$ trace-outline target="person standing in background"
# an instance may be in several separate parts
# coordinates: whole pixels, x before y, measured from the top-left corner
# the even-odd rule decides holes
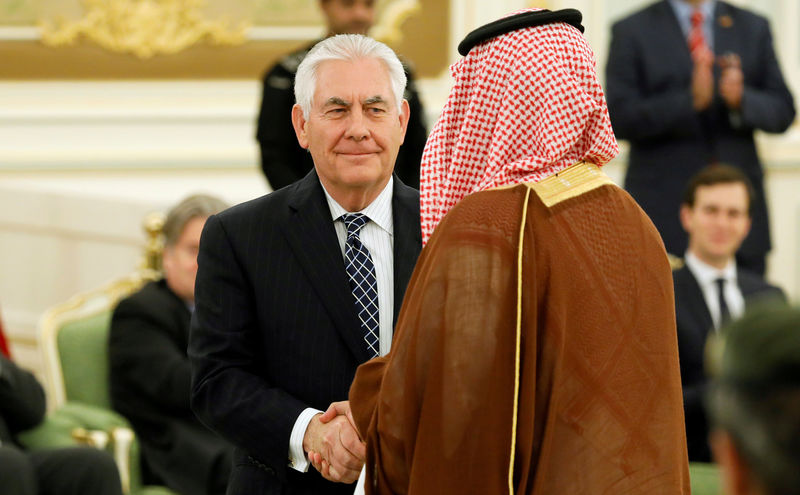
[[[291,111],[295,101],[293,91],[294,79],[298,67],[309,51],[319,40],[312,43],[282,58],[266,72],[263,82],[263,94],[258,118],[256,138],[259,142],[261,153],[261,168],[274,191],[303,178],[313,167],[312,156],[297,143],[291,120]],[[410,187],[419,188],[420,160],[427,136],[424,120],[425,115],[410,68],[404,63],[407,79],[404,97],[409,103],[410,118],[404,143],[401,147],[395,165],[395,172],[402,182]],[[366,34],[375,22],[375,0],[319,0],[319,5],[326,23],[328,37],[339,34]]]
[[[688,239],[678,220],[681,192],[691,176],[710,163],[726,163],[742,170],[755,188],[752,209],[752,228],[737,255],[738,264],[762,276],[765,271],[765,258],[771,247],[763,170],[752,135],[757,130],[776,133],[784,132],[794,120],[795,112],[793,98],[786,85],[775,54],[768,20],[754,13],[718,0],[660,0],[614,24],[606,72],[607,96],[610,116],[617,138],[630,141],[629,162],[624,186],[648,214],[660,232],[668,252],[679,255],[685,251]]]

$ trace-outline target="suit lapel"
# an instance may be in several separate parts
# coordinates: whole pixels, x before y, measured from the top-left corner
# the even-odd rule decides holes
[[[672,69],[682,68],[689,76],[692,72],[693,64],[688,46],[688,42],[680,26],[680,24],[674,10],[667,0],[662,0],[660,16],[661,20],[660,25],[654,26],[651,30],[652,36],[658,36],[658,33],[663,33],[663,39],[661,44],[664,48],[660,51],[665,57],[662,63],[671,65]]]
[[[714,12],[714,17],[712,26],[714,39],[714,51],[717,56],[729,53],[742,53],[737,44],[741,37],[736,35],[736,26],[728,6],[721,2],[717,2]]]
[[[687,298],[684,302],[687,306],[687,310],[692,316],[698,324],[697,328],[701,329],[703,340],[710,329],[713,328],[713,321],[709,310],[705,302],[705,299],[698,283],[688,267],[683,267],[676,275],[680,275],[680,282],[684,287]]]
[[[393,277],[394,293],[393,326],[396,325],[404,294],[412,273],[421,248],[421,235],[419,211],[419,198],[410,188],[405,187],[395,175],[392,204],[393,212],[394,244],[394,270]]]
[[[292,251],[308,278],[317,295],[329,314],[338,332],[359,363],[367,361],[369,356],[361,335],[361,326],[356,313],[349,284],[345,273],[343,260],[330,211],[316,173],[312,170],[307,176],[296,184],[296,190],[289,203],[290,213],[283,229]]]

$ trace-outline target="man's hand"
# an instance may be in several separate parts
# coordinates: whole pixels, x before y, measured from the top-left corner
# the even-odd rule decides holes
[[[720,57],[719,64],[721,68],[721,72],[719,84],[719,91],[720,95],[727,107],[733,110],[737,110],[740,108],[744,87],[744,80],[743,73],[741,69],[741,61],[738,55],[730,53]]]
[[[353,415],[349,415],[349,402],[333,403],[324,415],[316,415],[309,424],[303,442],[303,446],[313,466],[327,479],[338,482],[351,483],[357,480],[364,462],[366,451],[351,420]]]
[[[339,415],[345,415],[350,423],[357,432],[357,428],[350,408],[349,401],[333,402],[326,411],[320,418],[322,423],[327,423]]]
[[[707,47],[697,48],[692,54],[692,58],[694,63],[691,85],[691,92],[693,100],[693,108],[698,112],[704,110],[710,106],[712,102],[714,91],[713,69],[714,55]]]

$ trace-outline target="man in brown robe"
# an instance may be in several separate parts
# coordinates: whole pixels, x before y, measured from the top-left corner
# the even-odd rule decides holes
[[[367,446],[366,494],[502,493],[531,494],[689,494],[689,485],[670,267],[659,235],[639,206],[598,168],[618,153],[591,51],[581,34],[580,13],[573,10],[554,13],[528,10],[475,30],[458,48],[465,57],[453,66],[454,87],[425,149],[422,166],[421,218],[424,247],[408,287],[390,355],[362,364],[349,393],[352,417]],[[327,413],[347,412],[347,404],[339,404]]]

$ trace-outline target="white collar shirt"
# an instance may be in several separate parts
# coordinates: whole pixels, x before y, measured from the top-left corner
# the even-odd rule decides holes
[[[688,38],[691,28],[691,17],[696,8],[683,0],[668,0],[673,9],[685,38]],[[716,0],[708,0],[703,2],[697,8],[703,13],[703,33],[705,41],[712,53],[714,46],[713,25],[713,17]]]
[[[380,355],[384,356],[389,352],[393,333],[394,296],[393,285],[393,215],[392,211],[393,177],[372,203],[365,208],[357,212],[349,212],[334,200],[325,189],[325,194],[339,242],[343,260],[347,235],[346,227],[340,217],[346,213],[362,213],[370,219],[360,231],[359,237],[362,243],[369,251],[375,266],[378,291],[379,319],[379,339]]]
[[[390,177],[388,184],[370,205],[358,212],[349,212],[331,197],[327,190],[323,187],[342,254],[342,261],[344,269],[344,256],[347,233],[346,228],[340,217],[346,213],[362,213],[370,219],[362,228],[359,234],[360,241],[369,251],[375,267],[378,291],[379,317],[379,347],[381,356],[386,355],[390,350],[393,333],[394,288],[393,283],[393,212],[392,208],[393,188],[393,178]],[[297,471],[306,472],[310,466],[303,449],[302,442],[309,423],[315,415],[322,412],[313,408],[307,408],[297,417],[290,436],[288,463],[291,468]],[[361,328],[352,330],[360,332]]]
[[[745,303],[743,295],[738,284],[736,262],[732,260],[721,270],[714,267],[702,261],[690,251],[686,251],[685,259],[686,265],[696,279],[704,298],[707,307],[711,315],[715,330],[720,328],[721,319],[717,279],[725,279],[723,295],[732,319],[740,318],[744,314],[745,308]]]

